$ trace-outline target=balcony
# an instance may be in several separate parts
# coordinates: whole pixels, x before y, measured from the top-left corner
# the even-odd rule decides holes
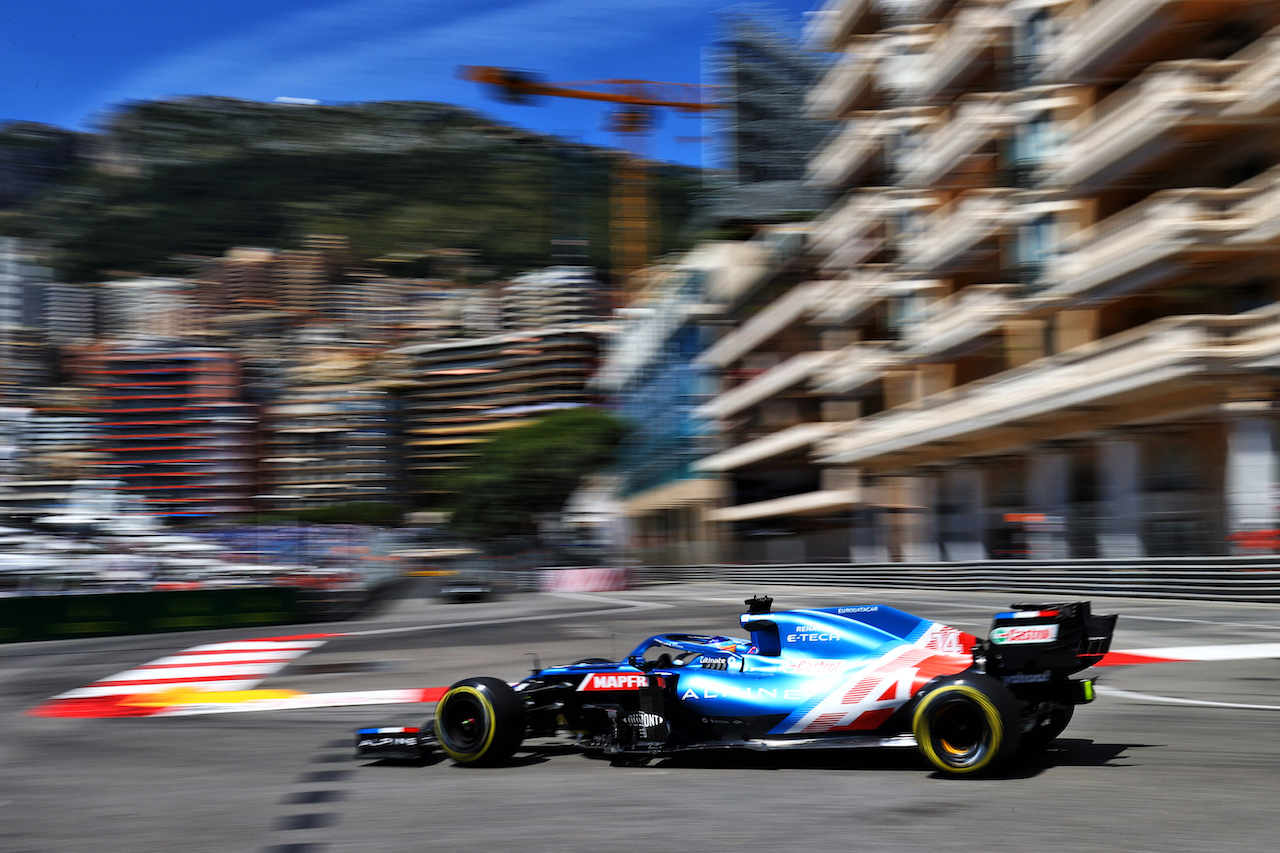
[[[907,96],[920,101],[930,100],[950,90],[963,87],[986,65],[990,65],[999,46],[1008,41],[1011,20],[1003,10],[994,4],[969,7],[958,13],[950,27],[921,59],[915,79],[906,90]]]
[[[1231,133],[1234,126],[1225,113],[1238,99],[1233,79],[1242,69],[1241,62],[1191,60],[1159,63],[1085,113],[1068,128],[1068,137],[1057,163],[1046,168],[1049,183],[1061,186],[1091,188],[1143,168],[1160,156],[1188,142],[1207,143]]]
[[[954,6],[957,0],[897,0],[893,6],[894,20],[900,23],[917,23],[941,20]]]
[[[795,355],[755,377],[721,394],[696,410],[695,414],[699,417],[725,419],[742,410],[779,395],[791,388],[806,384],[813,372],[820,369],[835,354],[831,352],[803,352]]]
[[[976,190],[965,193],[957,201],[945,206],[929,216],[926,228],[903,241],[904,270],[920,272],[947,272],[986,262],[999,248],[997,238],[1013,228],[1020,213],[1014,199],[1015,190],[999,188]]]
[[[842,271],[872,256],[885,245],[885,225],[898,209],[897,196],[886,190],[861,190],[848,194],[842,203],[815,229],[814,249],[827,256],[821,265],[824,269]]]
[[[1208,4],[1193,0],[1098,0],[1065,28],[1053,41],[1044,66],[1044,78],[1064,82],[1090,82],[1131,75],[1133,70],[1149,62],[1175,54],[1187,46],[1177,42],[1204,32],[1215,21],[1241,20],[1257,11],[1267,11],[1251,0],[1216,0]]]
[[[849,46],[840,58],[833,63],[823,78],[809,92],[806,98],[806,112],[811,119],[842,119],[850,109],[871,106],[872,96],[876,87],[876,73],[883,56],[886,44],[885,39],[874,37],[860,40]]]
[[[704,472],[722,472],[734,470],[771,459],[804,451],[830,435],[843,424],[832,422],[814,422],[798,424],[764,436],[702,459],[692,465],[694,470]]]
[[[804,282],[794,287],[784,295],[764,308],[712,346],[698,358],[698,362],[723,368],[738,360],[793,324],[802,320],[809,310],[812,302],[824,282]]]
[[[1016,294],[1018,289],[1015,285],[995,284],[972,286],[927,304],[925,308],[905,318],[901,349],[912,358],[935,358],[966,346],[976,339],[999,329],[1004,320],[1017,313]]]
[[[887,347],[877,344],[857,343],[834,352],[829,360],[815,370],[811,390],[820,395],[838,395],[849,394],[878,380],[901,361],[900,357]]]
[[[866,463],[876,459],[891,465],[893,455],[911,451],[915,465],[926,460],[928,445],[939,446],[939,453],[952,457],[963,453],[956,442],[979,439],[1015,424],[1046,420],[1053,416],[1113,402],[1131,403],[1141,395],[1155,394],[1188,377],[1249,367],[1280,355],[1280,306],[1233,316],[1170,317],[998,375],[982,381],[927,397],[910,405],[847,424],[815,449],[819,465]]]
[[[1224,109],[1223,115],[1230,117],[1280,117],[1280,29],[1270,31],[1266,36],[1230,58],[1239,64],[1243,67],[1228,83],[1234,95],[1233,102]]]
[[[725,507],[708,511],[708,520],[720,522],[732,522],[789,516],[818,514],[825,515],[849,510],[859,502],[860,494],[857,489],[826,489],[746,504]]]
[[[1006,134],[1018,122],[1018,118],[1009,107],[1007,97],[1001,93],[990,93],[964,97],[951,120],[937,126],[920,147],[903,158],[900,166],[902,184],[909,186],[924,186],[935,185],[951,174],[963,168],[967,161],[989,142]]]
[[[874,27],[877,0],[827,0],[820,9],[815,12],[806,30],[806,39],[813,44],[828,51],[839,51],[850,37]]]
[[[881,151],[895,128],[890,118],[880,111],[856,113],[847,119],[843,128],[808,164],[809,184],[828,186],[842,186],[871,170],[874,164],[876,155]]]
[[[1234,188],[1240,195],[1233,209],[1234,223],[1238,230],[1227,241],[1232,244],[1262,247],[1280,242],[1280,167],[1276,167]]]
[[[938,203],[936,197],[929,193],[901,190],[874,189],[851,193],[841,208],[824,223],[827,250],[827,256],[819,265],[822,270],[837,275],[872,258],[888,245],[888,239],[901,216],[910,211],[932,208]]]
[[[831,326],[842,325],[855,318],[895,292],[895,286],[901,278],[890,265],[864,265],[851,270],[844,276],[821,283],[821,288],[815,295],[810,307],[811,317],[815,323]]]
[[[1049,300],[1102,301],[1178,276],[1195,264],[1212,263],[1239,246],[1250,224],[1240,214],[1250,200],[1261,208],[1268,193],[1255,188],[1244,187],[1228,189],[1181,189],[1164,191],[1081,232],[1066,244],[1066,251],[1047,265],[1037,297]]]

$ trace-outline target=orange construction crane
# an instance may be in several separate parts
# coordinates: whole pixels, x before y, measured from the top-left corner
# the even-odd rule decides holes
[[[648,263],[651,255],[650,226],[655,217],[651,214],[646,176],[647,142],[654,123],[653,112],[658,109],[672,109],[685,113],[695,114],[720,109],[721,105],[704,100],[705,93],[714,87],[695,84],[665,83],[641,80],[609,80],[557,83],[544,82],[538,74],[512,69],[483,66],[462,66],[458,72],[461,78],[495,87],[498,98],[510,103],[532,103],[537,96],[560,97],[603,102],[618,105],[609,115],[608,129],[617,135],[623,147],[631,155],[620,159],[615,174],[614,216],[612,221],[614,272],[620,281],[629,282],[633,274]]]

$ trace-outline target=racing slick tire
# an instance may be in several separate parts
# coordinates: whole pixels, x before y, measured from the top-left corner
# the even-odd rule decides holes
[[[516,692],[500,678],[476,677],[462,680],[451,686],[437,704],[434,719],[434,733],[442,750],[460,766],[496,766],[508,762],[522,743],[525,731],[523,706]]]
[[[1074,705],[1057,705],[1035,728],[1022,733],[1019,748],[1021,754],[1029,757],[1034,756],[1044,751],[1066,728],[1072,720]]]
[[[940,679],[920,698],[914,710],[912,729],[922,754],[941,772],[955,776],[978,775],[996,768],[1016,752],[1020,738],[1021,720],[1016,700],[1002,684],[987,675],[969,674]]]

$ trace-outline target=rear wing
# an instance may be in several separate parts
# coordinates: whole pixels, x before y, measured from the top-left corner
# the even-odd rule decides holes
[[[1062,676],[1085,669],[1099,662],[1109,650],[1117,619],[1117,615],[1092,615],[1089,601],[1047,604],[1014,604],[1012,611],[996,614],[988,640],[981,645],[980,652],[986,659],[988,672],[996,675],[1030,672],[1052,672]]]

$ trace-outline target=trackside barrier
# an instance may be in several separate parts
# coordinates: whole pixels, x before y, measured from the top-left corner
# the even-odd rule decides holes
[[[543,570],[539,575],[539,589],[543,592],[597,592],[625,590],[629,584],[628,569],[617,567],[600,567],[598,568],[566,568]]]
[[[295,623],[315,618],[299,590],[286,587],[250,587],[241,589],[228,589],[26,596],[0,598],[0,642],[13,642]]]
[[[640,568],[632,570],[635,585],[687,582],[720,582],[752,584],[762,588],[770,584],[850,586],[992,592],[1018,596],[1092,597],[1108,595],[1130,597],[1263,602],[1280,601],[1280,557],[1156,558],[1113,560],[1041,561],[992,561],[918,564],[892,563],[863,564],[715,565]]]

